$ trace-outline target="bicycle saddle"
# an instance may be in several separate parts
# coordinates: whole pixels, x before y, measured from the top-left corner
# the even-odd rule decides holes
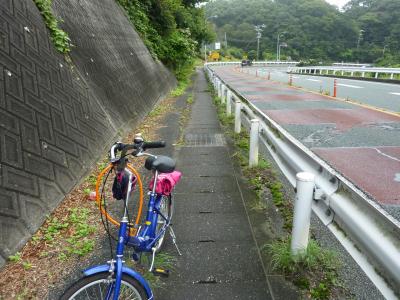
[[[172,158],[165,156],[160,155],[156,158],[152,157],[148,157],[145,162],[145,168],[149,170],[156,170],[162,173],[170,173],[174,171],[175,169],[175,162]]]

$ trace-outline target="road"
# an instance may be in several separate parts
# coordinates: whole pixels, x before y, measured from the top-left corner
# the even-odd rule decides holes
[[[337,98],[354,100],[372,106],[395,112],[400,112],[400,85],[396,84],[384,83],[369,81],[365,81],[339,78],[337,81]],[[293,86],[298,86],[313,91],[333,95],[334,78],[306,75],[292,74]],[[266,77],[270,74],[270,80],[287,83],[289,80],[289,76],[286,72],[286,68],[252,68],[246,69],[253,74],[257,73],[265,77]]]
[[[315,93],[308,92],[303,89],[294,88],[280,83],[278,81],[286,82],[287,78],[281,71],[271,72],[271,81],[261,76],[255,77],[255,68],[252,68],[253,74],[242,73],[232,67],[214,67],[216,73],[234,89],[238,91],[263,112],[282,126],[293,136],[335,169],[342,174],[372,198],[397,219],[400,220],[400,116],[364,107]],[[342,93],[347,90],[352,98],[355,93],[360,93],[369,101],[373,101],[376,95],[385,92],[392,99],[397,99],[400,106],[400,96],[389,92],[400,93],[400,87],[380,84],[374,86],[380,87],[378,91],[367,88],[372,82],[345,81],[340,80]],[[300,79],[308,85],[303,88],[319,86],[326,79],[319,77],[306,76]],[[300,78],[294,78],[294,84],[299,86]],[[332,82],[332,78],[327,78],[325,82]],[[322,82],[312,81],[307,79],[320,80]]]

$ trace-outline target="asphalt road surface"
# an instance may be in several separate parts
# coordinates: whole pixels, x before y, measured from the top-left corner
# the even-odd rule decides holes
[[[394,112],[400,112],[400,84],[395,84],[385,83],[337,78],[337,98],[354,100],[362,103]],[[324,93],[329,93],[329,95],[333,95],[334,78],[308,75],[292,74],[293,85],[305,88],[312,91]],[[288,83],[289,79],[289,75],[285,72],[287,68],[249,68],[248,70],[253,74],[257,73],[265,77],[269,74],[271,80]]]
[[[241,68],[225,67],[214,67],[215,72],[234,89],[238,91],[267,115],[281,125],[292,135],[335,169],[342,174],[372,198],[397,219],[400,220],[400,116],[353,104],[347,101],[342,101],[316,93],[307,92],[303,89],[293,88],[279,82],[287,82],[287,74],[277,70],[270,75],[271,80],[267,80],[264,74],[255,75],[255,68],[251,68],[252,74],[240,72]],[[340,79],[339,97],[348,97],[355,99],[356,92],[366,98],[365,102],[371,105],[378,106],[372,101],[377,101],[377,95],[384,95],[388,98],[381,97],[380,107],[400,112],[400,86],[345,80]],[[320,90],[319,85],[332,83],[334,79],[308,76],[295,76],[293,84],[299,86],[301,82],[305,83],[304,88]],[[347,92],[346,96],[341,93]]]

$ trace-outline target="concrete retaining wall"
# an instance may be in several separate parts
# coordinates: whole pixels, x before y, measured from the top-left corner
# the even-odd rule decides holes
[[[121,9],[113,0],[92,1],[88,0],[55,0],[53,6],[56,15],[64,20],[62,27],[69,33],[74,45],[71,55],[72,62],[68,63],[54,48],[40,14],[32,0],[1,0],[0,5],[0,221],[0,265],[4,264],[5,258],[19,250],[43,222],[47,214],[51,212],[71,189],[79,182],[106,147],[113,141],[124,126],[137,122],[175,85],[175,78],[159,63],[154,61]]]

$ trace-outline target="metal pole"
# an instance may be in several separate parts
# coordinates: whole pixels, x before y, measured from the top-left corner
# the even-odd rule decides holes
[[[241,111],[241,102],[239,101],[235,101],[235,133],[240,133],[241,131],[241,115],[240,117]]]
[[[257,62],[259,59],[259,45],[260,35],[258,32],[257,39]]]
[[[280,50],[281,48],[279,44],[278,49],[278,62],[280,62]]]
[[[230,116],[231,114],[231,105],[232,93],[228,88],[227,92],[226,107],[226,112],[227,116]]]
[[[276,61],[278,62],[279,61],[279,57],[278,53],[279,49],[278,50],[279,44],[279,37],[280,39],[279,34],[278,32],[277,41],[277,45],[276,49],[277,47],[276,52]]]
[[[258,150],[259,126],[259,120],[257,119],[252,119],[251,121],[250,138],[249,159],[249,167],[256,167],[258,164]]]
[[[296,173],[296,188],[297,192],[295,200],[294,209],[293,223],[291,245],[291,254],[294,255],[303,254],[306,250],[308,245],[311,209],[313,198],[315,183],[314,184],[315,176],[311,173],[306,172]]]
[[[337,79],[334,79],[334,84],[333,97],[336,97],[337,95]]]

